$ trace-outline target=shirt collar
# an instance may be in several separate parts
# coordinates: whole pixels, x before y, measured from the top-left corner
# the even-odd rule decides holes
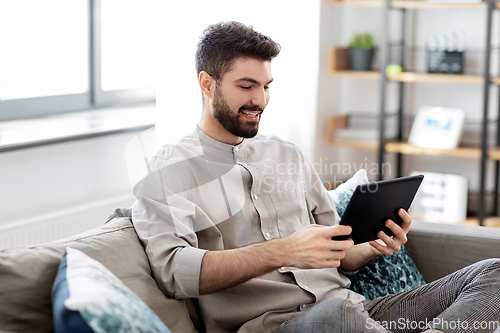
[[[196,131],[200,140],[200,141],[213,147],[224,151],[233,151],[233,148],[237,146],[242,147],[245,140],[244,140],[239,144],[235,146],[230,144],[223,143],[212,138],[206,134],[197,126],[196,127]]]

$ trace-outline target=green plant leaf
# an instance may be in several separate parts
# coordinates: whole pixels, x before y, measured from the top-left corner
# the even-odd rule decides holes
[[[375,47],[373,35],[369,33],[361,33],[357,34],[354,34],[349,43],[349,48],[354,48],[368,50],[374,49]]]

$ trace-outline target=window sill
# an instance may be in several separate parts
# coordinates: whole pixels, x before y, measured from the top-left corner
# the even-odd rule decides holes
[[[152,104],[129,107],[117,107],[81,112],[75,112],[33,119],[9,121],[0,122],[0,153],[10,151],[35,147],[58,143],[91,138],[127,132],[145,130],[155,125],[155,105]]]

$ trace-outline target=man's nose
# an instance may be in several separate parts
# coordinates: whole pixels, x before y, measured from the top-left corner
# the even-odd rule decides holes
[[[252,99],[252,101],[253,105],[257,105],[263,108],[266,106],[269,100],[269,95],[267,90],[263,88],[261,89],[257,89]]]

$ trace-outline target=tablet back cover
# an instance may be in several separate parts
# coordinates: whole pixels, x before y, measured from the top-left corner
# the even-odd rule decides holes
[[[341,220],[340,224],[350,225],[353,230],[349,237],[352,238],[355,244],[367,242],[378,238],[377,234],[381,229],[389,236],[395,235],[385,226],[385,222],[390,219],[399,225],[403,222],[398,213],[398,209],[401,208],[408,210],[423,179],[422,174],[417,176],[405,177],[359,185],[356,189],[351,199]]]

